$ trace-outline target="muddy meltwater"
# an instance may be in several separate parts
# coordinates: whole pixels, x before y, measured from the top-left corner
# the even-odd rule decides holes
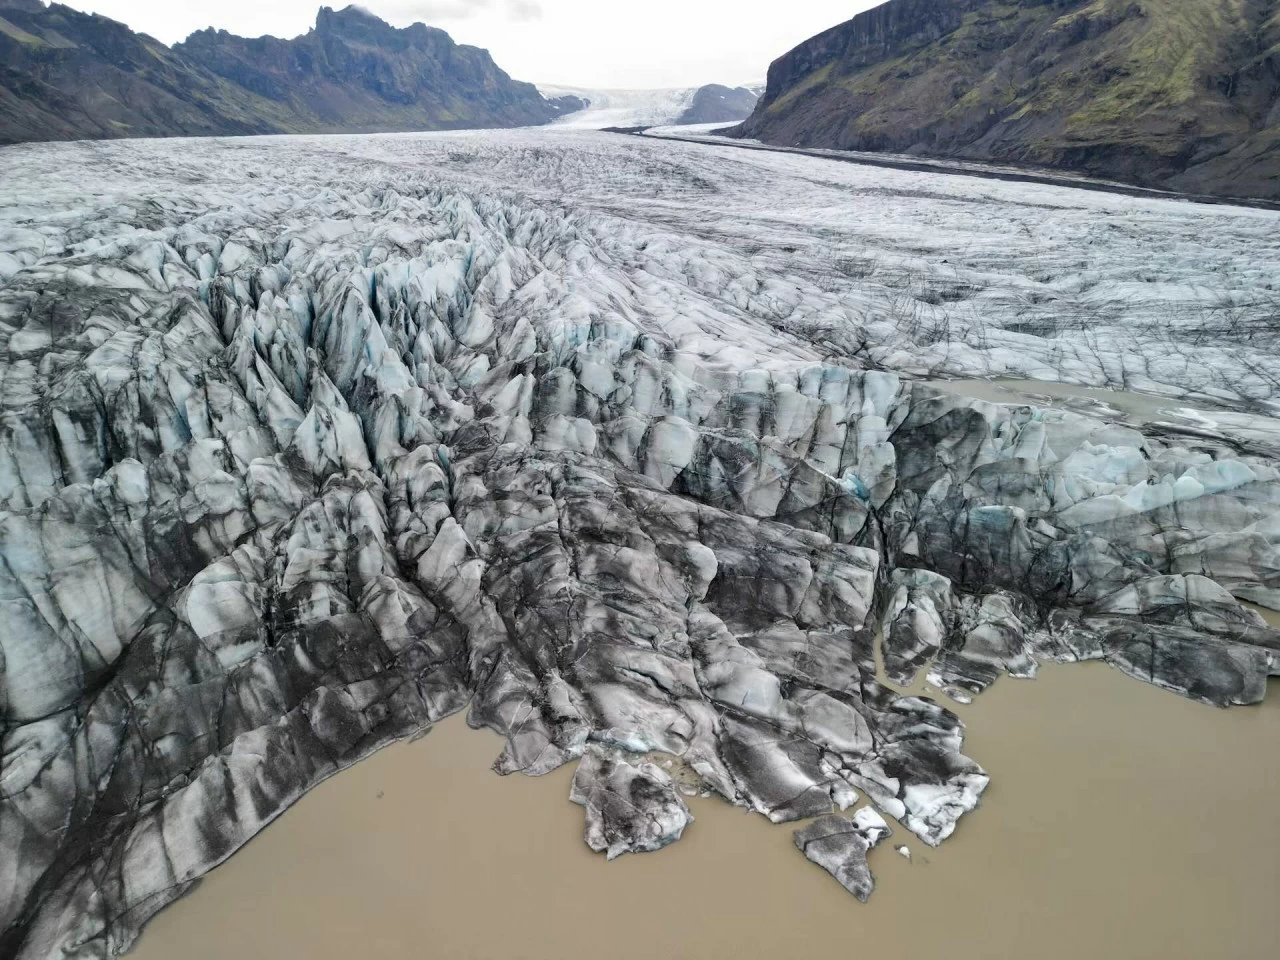
[[[967,749],[994,777],[981,805],[938,850],[929,849],[900,828],[870,856],[879,887],[863,906],[792,846],[792,830],[710,798],[690,801],[696,819],[677,845],[607,863],[582,843],[583,811],[568,801],[571,766],[545,778],[498,777],[488,770],[501,742],[453,717],[416,743],[393,746],[319,787],[146,929],[136,960],[222,960],[464,958],[762,958],[856,954],[894,958],[1239,958],[1272,956],[1280,939],[1280,688],[1275,680],[1264,706],[1219,711],[1146,686],[1102,664],[1045,665],[1034,682],[1002,678],[970,707],[954,707],[968,722]],[[908,843],[911,863],[893,848]]]

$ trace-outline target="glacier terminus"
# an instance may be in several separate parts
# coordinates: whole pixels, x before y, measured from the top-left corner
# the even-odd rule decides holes
[[[863,900],[874,888],[866,851],[891,836],[901,853],[945,842],[991,782],[948,701],[901,691],[920,676],[960,703],[1007,675],[1031,679],[1043,661],[1103,660],[1137,679],[1218,708],[1258,704],[1280,667],[1280,635],[1258,612],[1280,604],[1280,212],[836,163],[811,157],[555,128],[503,132],[30,144],[0,151],[0,956],[108,958],[128,950],[145,922],[326,778],[456,712],[506,738],[494,770],[536,776],[573,763],[590,846],[612,857],[676,843],[690,821],[685,787],[799,828],[795,845]],[[982,386],[1015,381],[1023,393],[993,396]]]

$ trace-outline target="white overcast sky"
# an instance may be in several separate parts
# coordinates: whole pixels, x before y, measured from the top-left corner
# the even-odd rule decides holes
[[[876,0],[548,0],[361,0],[360,5],[400,27],[419,20],[447,30],[457,41],[489,48],[498,64],[516,79],[573,86],[627,88],[692,86],[712,82],[738,84],[764,80],[770,62],[800,42],[880,2]],[[101,13],[171,44],[208,25],[246,36],[292,37],[310,30],[322,0],[62,0],[71,7]],[[346,0],[329,0],[327,5],[342,8]]]

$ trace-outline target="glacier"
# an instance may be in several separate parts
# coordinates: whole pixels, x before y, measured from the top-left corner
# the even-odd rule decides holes
[[[558,130],[601,130],[611,128],[658,128],[670,125],[671,130],[701,135],[737,122],[750,111],[750,104],[763,93],[763,84],[734,89],[715,84],[693,87],[646,89],[598,89],[539,84],[539,92],[550,101],[571,98],[587,103],[585,108],[560,117],[552,125]]]
[[[21,145],[0,153],[0,893],[0,956],[106,958],[127,951],[143,924],[325,778],[457,711],[506,738],[495,771],[539,776],[574,761],[589,843],[612,856],[675,841],[689,816],[668,775],[645,755],[668,757],[703,790],[781,823],[814,819],[796,843],[860,897],[872,888],[865,851],[889,833],[874,810],[837,817],[864,797],[927,845],[940,844],[978,803],[990,778],[964,750],[964,723],[941,702],[899,690],[922,673],[957,700],[975,698],[1001,675],[1031,678],[1042,661],[1103,660],[1139,679],[1217,707],[1258,703],[1280,667],[1280,635],[1245,603],[1280,610],[1280,215],[1272,212],[833,163],[818,158],[562,130]],[[971,384],[1026,379],[1034,399],[992,402]]]
[[[699,87],[647,89],[598,89],[539,84],[537,89],[545,98],[554,100],[563,97],[578,97],[589,105],[584,109],[557,119],[553,125],[558,129],[587,130],[599,130],[610,127],[646,127],[673,124],[692,106]]]

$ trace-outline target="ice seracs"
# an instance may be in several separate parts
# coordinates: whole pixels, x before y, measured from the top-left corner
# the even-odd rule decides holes
[[[26,146],[0,152],[0,617],[0,956],[101,958],[126,950],[146,920],[327,776],[458,711],[506,738],[497,771],[538,775],[575,761],[591,834],[608,850],[643,849],[678,836],[683,813],[663,770],[628,758],[660,752],[697,776],[699,789],[781,823],[833,816],[863,798],[927,844],[941,843],[979,802],[989,776],[964,749],[964,723],[940,702],[900,694],[875,680],[878,641],[893,680],[926,674],[956,697],[975,697],[1004,674],[1029,678],[1040,660],[1101,659],[1168,690],[1221,706],[1258,702],[1277,666],[1280,637],[1238,599],[1280,608],[1275,351],[1222,320],[1222,336],[1202,345],[1182,308],[1207,296],[1260,296],[1280,257],[1273,214],[852,168],[800,157],[722,155],[706,147],[550,130],[503,134]],[[924,381],[940,372],[971,376],[1003,372],[1154,390],[1206,415],[1137,424],[1023,403],[997,404],[946,393]],[[865,811],[807,844],[869,894],[858,851],[880,832]],[[1134,301],[1135,270],[1187,278]],[[611,799],[639,789],[644,817],[618,818]],[[1164,329],[1117,323],[1120,302],[1138,319],[1177,315]],[[1049,335],[1088,303],[1097,326]]]

